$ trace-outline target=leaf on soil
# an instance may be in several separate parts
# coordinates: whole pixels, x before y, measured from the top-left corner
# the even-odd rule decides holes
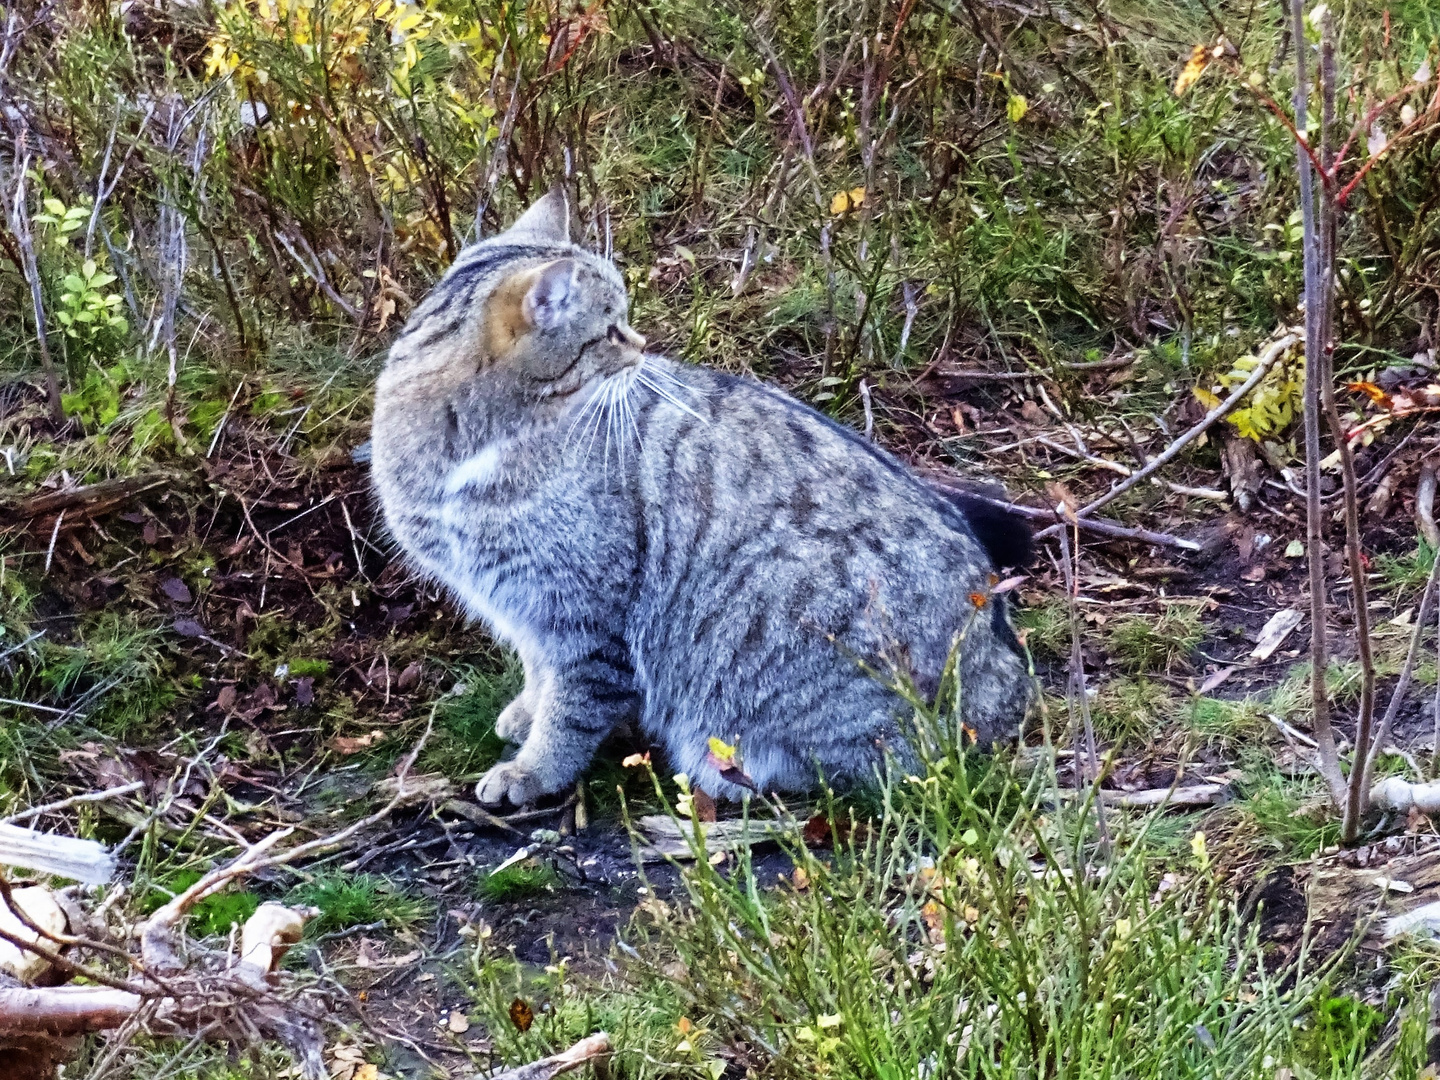
[[[310,706],[314,701],[314,677],[306,677],[295,679],[295,701],[298,706]]]
[[[330,740],[330,748],[343,755],[353,755],[371,747],[385,738],[385,733],[377,728],[364,735],[355,737],[336,736]]]
[[[179,618],[173,624],[173,628],[176,633],[187,638],[202,638],[206,636],[206,631],[202,624],[193,618]]]
[[[1287,608],[1279,610],[1269,619],[1260,632],[1254,648],[1250,654],[1250,660],[1263,661],[1270,657],[1303,620],[1303,615],[1298,609]]]
[[[470,1027],[470,1022],[463,1012],[459,1010],[452,1010],[449,1014],[447,1021],[447,1028],[451,1033],[458,1034],[462,1034],[468,1031]]]
[[[171,577],[162,581],[160,587],[165,596],[177,603],[188,604],[192,602],[193,596],[187,585],[179,577]]]

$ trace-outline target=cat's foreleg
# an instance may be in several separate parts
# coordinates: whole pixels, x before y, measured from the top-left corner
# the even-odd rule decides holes
[[[524,738],[516,757],[493,766],[477,784],[476,799],[483,804],[494,805],[507,801],[518,807],[569,787],[589,763],[597,747],[618,725],[637,716],[641,696],[634,686],[634,672],[622,643],[610,640],[596,643],[571,662],[552,664],[545,680],[527,680],[527,688],[506,710],[505,725],[528,723]]]

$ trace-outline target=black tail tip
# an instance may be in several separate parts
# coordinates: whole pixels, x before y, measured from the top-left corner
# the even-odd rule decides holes
[[[1003,500],[985,494],[957,489],[947,485],[938,488],[962,513],[971,531],[997,569],[1025,570],[1033,563],[1035,556],[1035,542],[1029,521],[1006,506]]]

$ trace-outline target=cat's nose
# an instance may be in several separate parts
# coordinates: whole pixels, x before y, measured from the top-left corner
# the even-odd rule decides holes
[[[627,343],[639,351],[645,347],[647,339],[642,335],[629,326],[624,326],[619,328]]]

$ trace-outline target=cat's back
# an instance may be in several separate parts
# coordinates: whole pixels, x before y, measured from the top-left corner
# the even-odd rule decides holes
[[[663,499],[667,507],[705,517],[713,527],[781,534],[879,551],[959,544],[972,561],[986,562],[962,509],[927,485],[895,457],[790,396],[750,378],[704,368],[670,365],[671,395],[686,407],[661,399],[646,436],[661,452],[647,455],[652,498]]]

